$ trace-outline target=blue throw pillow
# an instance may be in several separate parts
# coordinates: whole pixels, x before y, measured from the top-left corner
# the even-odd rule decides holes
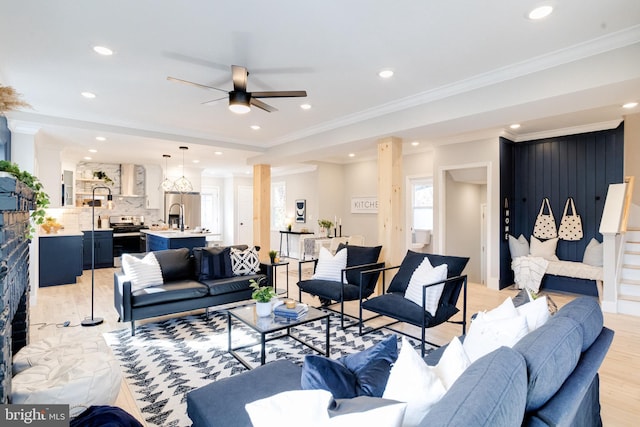
[[[301,378],[302,389],[322,389],[331,392],[335,399],[365,396],[382,397],[390,372],[391,366],[396,360],[398,356],[397,345],[397,339],[396,335],[391,335],[368,349],[361,352],[344,356],[336,360],[314,355],[305,356]]]
[[[339,361],[324,357],[315,355],[307,355],[304,360],[301,378],[301,386],[303,390],[323,389],[331,392],[335,399],[356,397],[356,376]]]
[[[397,338],[394,334],[390,336],[368,349],[357,353],[344,356],[337,360],[345,365],[357,378],[356,391],[356,396],[365,396],[382,397],[390,372],[391,366],[396,360],[398,356],[397,343]]]

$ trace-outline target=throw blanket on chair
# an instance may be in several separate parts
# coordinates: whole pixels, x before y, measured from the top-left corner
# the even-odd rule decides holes
[[[512,268],[514,272],[514,280],[519,289],[527,288],[536,293],[539,291],[542,279],[549,263],[546,259],[539,257],[524,256],[520,257],[516,257],[512,262]]]

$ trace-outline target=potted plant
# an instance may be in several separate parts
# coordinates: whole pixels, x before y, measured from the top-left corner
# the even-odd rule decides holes
[[[277,256],[277,251],[273,250],[270,250],[268,254],[269,254],[270,261],[272,264],[275,263],[275,260]]]
[[[113,180],[103,171],[94,171],[93,174],[94,178],[102,180],[108,185],[113,184]]]
[[[318,222],[319,226],[326,231],[326,236],[329,237],[330,237],[330,232],[332,225],[333,227],[333,223],[331,220],[325,219],[319,219]]]
[[[25,171],[22,171],[17,164],[4,160],[0,160],[0,170],[11,174],[18,180],[34,191],[36,209],[31,213],[31,217],[36,226],[42,225],[45,221],[46,212],[45,210],[49,205],[49,198],[47,193],[43,190],[43,186],[38,178]],[[32,227],[27,238],[32,238],[36,228]]]
[[[265,280],[262,278],[257,281],[254,279],[250,279],[250,287],[254,290],[252,294],[252,299],[256,300],[256,312],[259,317],[270,316],[272,308],[271,299],[275,297],[276,295],[272,287],[270,286],[263,286],[259,285]]]

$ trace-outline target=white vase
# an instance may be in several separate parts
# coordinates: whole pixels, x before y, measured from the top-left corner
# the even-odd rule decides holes
[[[272,306],[271,302],[256,302],[256,312],[259,317],[263,317],[270,316],[272,310]]]

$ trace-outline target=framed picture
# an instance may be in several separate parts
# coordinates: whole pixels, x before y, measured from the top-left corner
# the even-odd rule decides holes
[[[305,223],[306,221],[306,200],[304,199],[299,199],[295,201],[295,222],[298,223]]]

